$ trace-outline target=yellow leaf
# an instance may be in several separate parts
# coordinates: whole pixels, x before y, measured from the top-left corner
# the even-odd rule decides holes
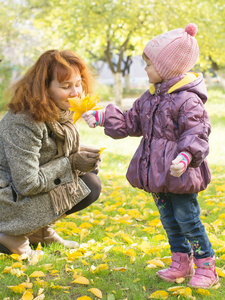
[[[28,259],[29,255],[28,257],[28,254],[25,254],[25,253],[21,255],[15,254],[11,254],[10,257],[11,257],[15,260],[19,261],[23,260]]]
[[[152,264],[159,267],[165,267],[165,265],[161,260],[155,259],[154,259],[147,261],[148,264]]]
[[[225,246],[221,248],[220,248],[215,251],[217,253],[225,253]]]
[[[35,251],[35,252],[31,259],[29,263],[29,265],[36,265],[43,256],[43,253],[40,254],[40,250],[39,252]]]
[[[210,200],[205,203],[210,206],[215,205],[215,202]]]
[[[166,291],[160,290],[158,291],[156,291],[150,295],[149,299],[167,299],[169,295]]]
[[[114,271],[118,271],[123,272],[127,270],[127,268],[123,267],[116,267],[118,268],[113,268],[110,270]]]
[[[156,268],[158,267],[154,264],[148,264],[145,269],[149,269]]]
[[[225,254],[221,255],[223,256],[220,256],[220,260],[225,260]]]
[[[15,263],[10,267],[15,268],[22,268],[23,266],[24,265],[20,262],[17,262]]]
[[[20,284],[25,288],[30,289],[33,287],[33,283],[29,282],[24,282]]]
[[[79,225],[81,226],[78,227],[83,228],[89,228],[93,227],[90,223],[86,222],[83,223]]]
[[[6,274],[10,273],[10,272],[12,268],[13,267],[6,266],[2,272],[2,274]]]
[[[124,234],[121,236],[123,240],[130,244],[133,244],[134,242],[129,236],[128,234]]]
[[[98,110],[104,108],[101,106],[97,105],[97,104],[100,100],[98,95],[92,96],[87,95],[83,98],[77,98],[79,97],[73,98],[69,98],[68,100],[71,106],[69,109],[74,112],[73,119],[73,123],[74,123],[80,118],[83,113],[89,110]]]
[[[54,283],[51,283],[50,287],[54,289],[59,289],[57,290],[64,289],[68,289],[71,287],[67,286],[64,286],[54,285]]]
[[[68,272],[73,272],[73,269],[67,266],[67,263],[65,266],[65,271]]]
[[[22,300],[32,300],[34,298],[31,292],[29,291],[25,291],[21,299]]]
[[[146,253],[147,253],[148,249],[152,246],[146,241],[144,241],[140,244],[142,245],[138,245],[137,248],[142,251]]]
[[[141,230],[144,231],[150,234],[155,234],[156,232],[155,228],[153,227],[147,227]]]
[[[159,234],[157,236],[156,234],[153,238],[154,241],[157,241],[166,240],[166,239],[165,235]]]
[[[46,295],[42,294],[38,296],[33,299],[34,300],[44,300],[45,296]]]
[[[223,277],[225,277],[225,272],[221,269],[217,267],[216,266],[216,271],[218,275],[218,276]]]
[[[45,274],[41,271],[36,271],[32,273],[29,277],[45,277]]]
[[[52,269],[53,265],[52,267],[52,264],[45,264],[41,266],[44,267],[45,270],[49,270]]]
[[[175,282],[178,284],[179,284],[185,281],[185,278],[181,277],[180,278],[176,278]]]
[[[225,191],[225,184],[219,186],[215,185],[216,190],[219,191]]]
[[[129,249],[124,252],[125,254],[125,255],[133,257],[136,257],[136,253],[135,253],[134,249]]]
[[[52,270],[50,274],[50,275],[57,276],[58,274],[58,270]]]
[[[67,254],[67,257],[69,261],[77,259],[83,256],[83,254],[79,251],[71,251],[65,254]]]
[[[92,288],[87,291],[89,291],[95,295],[97,297],[101,299],[102,297],[102,293],[99,289],[95,288]]]
[[[196,290],[197,293],[201,295],[204,295],[209,296],[210,294],[210,292],[208,290],[202,289],[200,289],[200,288]]]
[[[213,226],[223,226],[224,223],[222,219],[217,219],[215,222],[211,223]]]
[[[9,286],[7,287],[13,291],[13,292],[23,294],[25,290],[25,288],[20,284],[17,286]]]
[[[81,259],[80,261],[84,264],[82,265],[89,265],[89,263],[84,260]]]
[[[106,264],[102,264],[98,265],[94,272],[96,273],[104,270],[108,269],[108,265]]]
[[[160,219],[157,218],[153,220],[148,222],[149,227],[150,226],[157,227],[161,227],[162,225]]]
[[[38,277],[37,280],[35,282],[36,285],[40,288],[46,287],[47,286],[47,282],[43,280],[40,280]]]
[[[41,287],[38,291],[37,295],[40,296],[44,291],[43,287],[42,289]]]
[[[171,287],[166,290],[172,292],[179,290],[179,289],[183,289],[183,286],[173,286],[175,287]]]
[[[162,261],[165,263],[169,264],[173,263],[172,262],[171,256],[164,256],[166,257],[162,257],[161,260]]]
[[[83,296],[76,299],[77,300],[93,300],[89,297],[87,296]]]
[[[26,275],[22,270],[18,269],[11,269],[10,272],[12,275],[16,275],[18,277],[25,276]]]
[[[130,259],[130,264],[133,264],[135,262],[136,258],[135,256],[131,256]]]
[[[73,123],[74,125],[76,121],[81,117],[82,113],[76,112],[73,114]]]
[[[105,147],[101,147],[99,153],[100,155],[106,148]]]
[[[37,246],[36,250],[42,250],[42,247],[40,241]]]
[[[77,277],[74,281],[71,282],[79,284],[88,285],[89,284],[89,280],[86,278],[82,276]]]
[[[103,256],[103,254],[98,253],[94,255],[93,258],[95,260],[101,259]]]
[[[191,296],[192,294],[192,290],[188,287],[186,288],[179,289],[172,294],[172,295],[176,295]]]

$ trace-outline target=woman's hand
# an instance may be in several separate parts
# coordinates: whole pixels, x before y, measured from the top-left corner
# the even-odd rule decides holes
[[[94,152],[86,151],[80,151],[69,156],[69,160],[71,165],[72,170],[78,170],[82,172],[88,172],[92,171],[95,167],[97,162],[99,159],[99,150],[97,149],[96,148]]]
[[[99,126],[103,126],[105,114],[104,110],[100,110],[94,111],[95,110],[90,110],[82,114],[82,118],[84,119],[90,128],[94,128],[99,125]]]
[[[80,151],[92,152],[96,153],[97,151],[99,154],[100,151],[101,150],[93,147],[82,145],[80,145]]]
[[[188,152],[185,151],[185,152],[178,153],[180,154],[172,161],[172,163],[170,167],[170,174],[175,177],[180,177],[186,170],[192,159],[192,155]]]

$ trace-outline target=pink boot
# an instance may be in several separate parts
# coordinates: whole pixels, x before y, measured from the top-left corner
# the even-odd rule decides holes
[[[191,254],[190,258],[187,253],[182,253],[178,252],[172,254],[172,262],[169,268],[158,271],[157,274],[160,278],[166,281],[171,282],[175,282],[177,278],[184,277],[182,278],[190,277],[194,274],[193,257]]]
[[[218,274],[217,276],[215,265],[215,255],[214,258],[210,257],[199,259],[194,258],[194,262],[197,268],[195,272],[195,274],[190,281],[188,285],[193,288],[209,288],[218,283],[219,281]]]

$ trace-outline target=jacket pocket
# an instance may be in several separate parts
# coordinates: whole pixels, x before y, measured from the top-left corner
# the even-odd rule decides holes
[[[12,192],[13,201],[16,202],[17,202],[17,194],[12,184],[10,184],[10,185]]]
[[[14,199],[11,199],[15,202],[18,202],[22,200],[23,198],[23,196],[19,195],[16,190],[16,189],[13,184],[12,182],[10,185],[10,186],[12,193],[12,198]]]

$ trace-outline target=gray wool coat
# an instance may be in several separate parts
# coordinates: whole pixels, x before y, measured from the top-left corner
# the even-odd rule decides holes
[[[72,170],[68,158],[64,156],[53,160],[51,159],[57,154],[57,148],[53,133],[48,128],[45,123],[34,122],[26,114],[14,114],[8,111],[0,122],[0,232],[11,235],[22,235],[31,233],[38,229],[54,222],[58,219],[63,216],[65,211],[58,215],[55,214],[52,206],[50,197],[48,192],[54,189],[60,185],[64,185],[73,181]],[[80,200],[86,197],[90,191],[83,181],[79,177],[79,183],[84,193],[77,196]]]

